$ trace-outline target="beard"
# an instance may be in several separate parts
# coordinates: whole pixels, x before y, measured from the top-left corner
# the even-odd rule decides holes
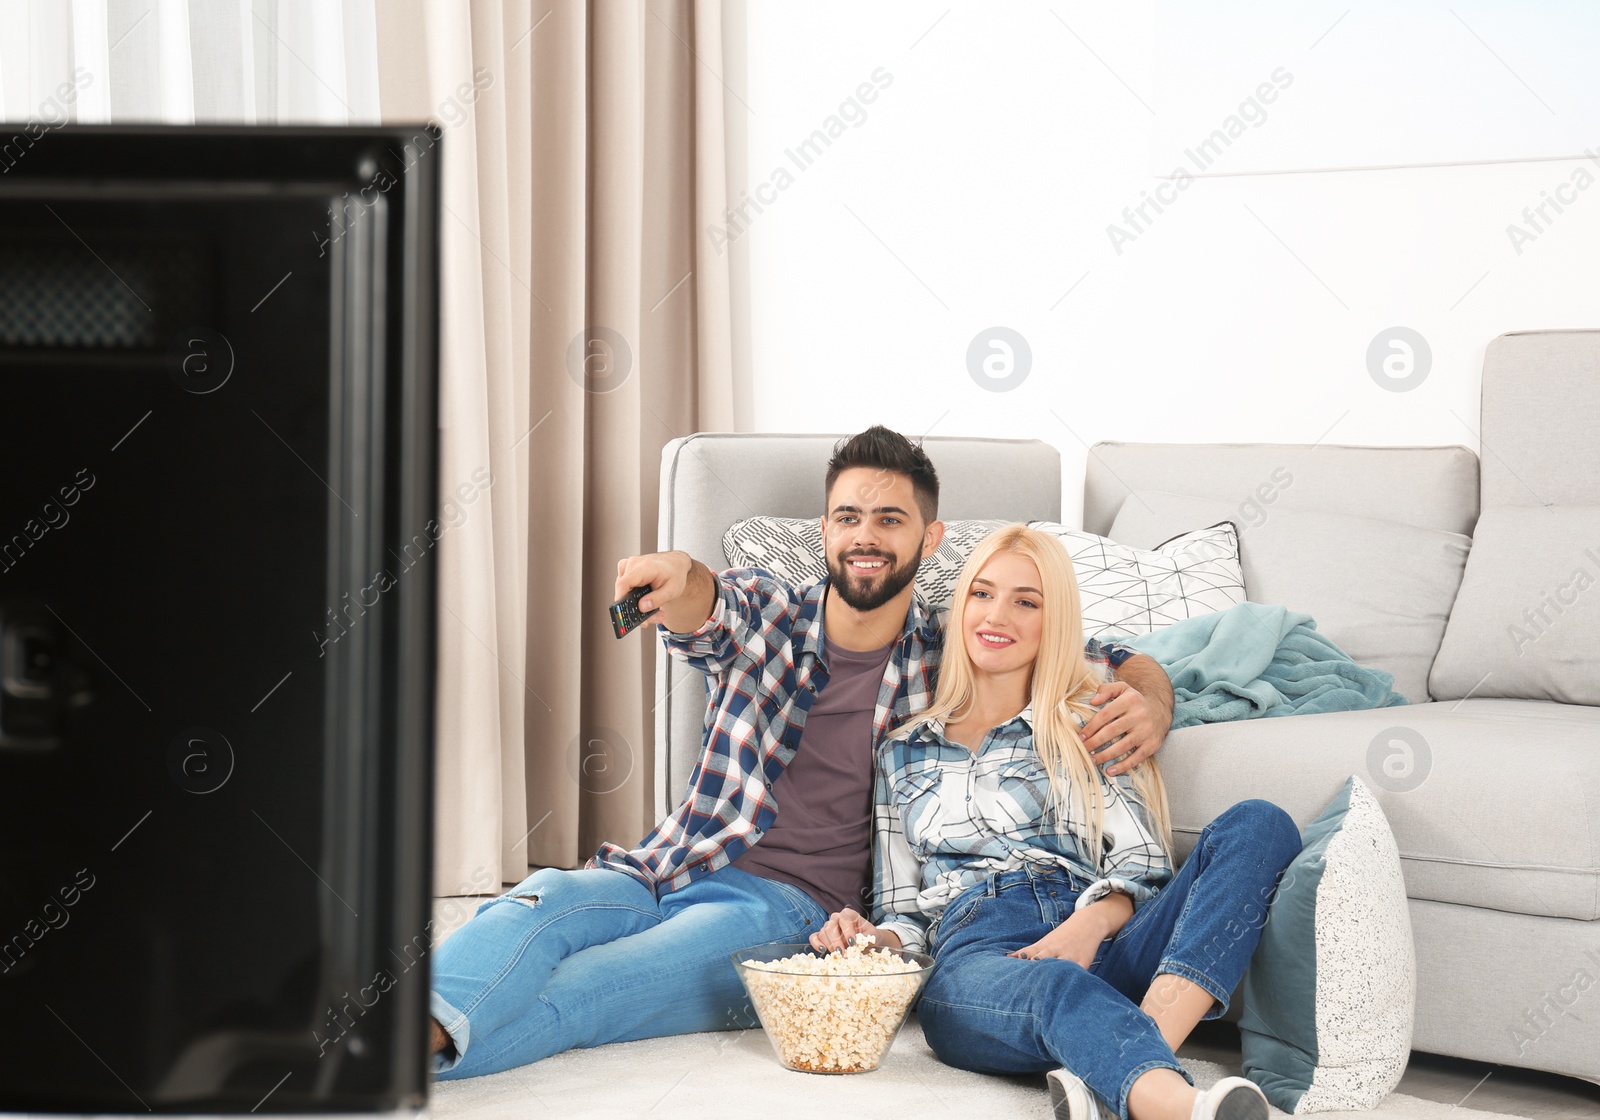
[[[917,556],[901,567],[895,567],[894,555],[881,552],[851,552],[827,558],[826,563],[830,581],[844,603],[857,611],[865,612],[873,610],[890,601],[914,580],[922,558],[922,549],[919,542]],[[848,566],[848,559],[868,556],[885,560],[885,567],[872,575],[864,577]]]

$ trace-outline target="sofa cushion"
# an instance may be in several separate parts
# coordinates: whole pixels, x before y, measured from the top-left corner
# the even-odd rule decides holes
[[[1260,797],[1283,807],[1303,829],[1350,773],[1362,774],[1381,805],[1396,837],[1409,897],[1524,914],[1584,920],[1600,918],[1600,708],[1535,701],[1473,698],[1462,701],[1199,726],[1170,732],[1159,755],[1170,801],[1174,842],[1185,857],[1206,823],[1243,798]]]
[[[1317,819],[1303,829],[1304,849],[1283,873],[1264,919],[1263,933],[1244,977],[1240,1027],[1243,1071],[1277,1108],[1291,1114],[1374,1109],[1398,1084],[1409,1060],[1415,1006],[1416,958],[1397,846],[1380,807],[1361,778],[1352,775]]]
[[[1240,553],[1246,593],[1250,601],[1280,605],[1312,615],[1322,633],[1362,665],[1383,669],[1394,676],[1394,689],[1415,703],[1428,700],[1428,678],[1467,559],[1470,540],[1461,534],[1406,523],[1329,511],[1256,506],[1247,514],[1231,513],[1240,530]],[[1227,503],[1211,498],[1154,490],[1133,491],[1119,511],[1110,534],[1115,541],[1147,548],[1173,535],[1229,515]]]
[[[1273,512],[1292,509],[1324,510],[1397,521],[1459,533],[1470,533],[1479,508],[1478,457],[1465,447],[1354,447],[1329,444],[1172,444],[1101,441],[1088,450],[1081,522],[1084,530],[1107,535],[1129,492],[1150,489],[1198,494],[1226,502],[1234,519],[1250,519],[1257,508]]]
[[[1470,558],[1429,683],[1435,696],[1444,699],[1475,696],[1545,699],[1577,704],[1600,704],[1600,506],[1534,506],[1489,507],[1479,519]]]
[[[1034,521],[1027,524],[1060,539],[1071,556],[1079,586],[1085,638],[1133,636],[1196,615],[1222,610],[1244,600],[1236,532],[1229,522],[1188,533],[1156,550],[1135,549],[1052,522]],[[822,531],[818,519],[756,517],[735,522],[723,537],[723,552],[730,567],[759,567],[796,586],[825,576],[826,570],[822,555]],[[1009,522],[993,520],[945,521],[945,537],[936,553],[923,559],[916,576],[916,588],[933,607],[947,606],[965,559],[985,536]]]
[[[1513,332],[1491,340],[1485,351],[1481,387],[1482,507],[1600,504],[1600,443],[1594,436],[1600,421],[1600,329]]]

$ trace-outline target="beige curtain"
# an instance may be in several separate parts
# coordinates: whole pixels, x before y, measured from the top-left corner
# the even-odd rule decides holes
[[[674,436],[733,427],[728,265],[705,234],[726,207],[720,0],[553,0],[379,0],[377,24],[381,111],[384,122],[439,121],[444,130],[440,579],[435,894],[483,893],[520,880],[531,866],[577,866],[604,840],[632,844],[651,825],[653,640],[613,638],[606,615],[619,558],[655,548],[660,448]]]

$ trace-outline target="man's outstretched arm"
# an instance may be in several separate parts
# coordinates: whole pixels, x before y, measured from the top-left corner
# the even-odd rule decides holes
[[[648,585],[653,589],[639,603],[640,611],[646,613],[659,608],[660,613],[645,621],[647,626],[659,625],[674,633],[693,633],[711,617],[717,598],[716,578],[708,567],[679,550],[631,557],[619,561],[614,597],[621,599],[637,586]]]
[[[1091,718],[1083,729],[1084,744],[1098,763],[1105,763],[1127,754],[1104,771],[1109,777],[1123,773],[1158,751],[1171,725],[1174,704],[1171,682],[1161,665],[1147,654],[1132,654],[1115,671],[1117,679],[1101,686],[1090,702],[1105,704]]]

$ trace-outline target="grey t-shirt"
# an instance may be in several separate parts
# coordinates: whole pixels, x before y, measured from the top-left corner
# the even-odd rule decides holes
[[[828,682],[810,706],[795,756],[771,788],[778,815],[760,840],[731,864],[744,871],[801,888],[830,913],[849,907],[870,917],[871,865],[870,835],[873,804],[873,722],[879,689],[893,642],[877,650],[853,651],[834,646],[823,634],[823,656],[828,669]]]

